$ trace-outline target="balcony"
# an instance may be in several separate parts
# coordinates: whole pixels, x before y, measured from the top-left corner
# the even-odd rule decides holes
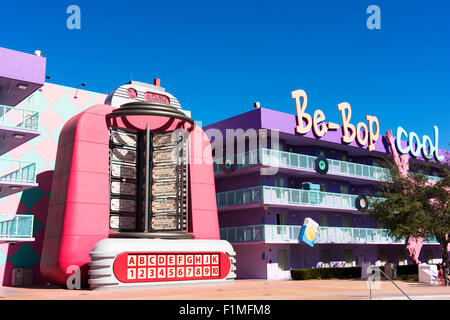
[[[18,215],[0,214],[0,243],[11,242],[34,241],[33,234],[33,227],[34,215]]]
[[[291,225],[253,225],[249,226],[222,228],[220,230],[220,236],[222,240],[226,240],[232,243],[249,242],[278,243],[300,243],[299,238],[301,226]],[[388,229],[364,228],[328,227],[319,227],[319,231],[316,240],[316,244],[405,244],[405,240],[396,239],[388,236]],[[430,240],[426,240],[425,243],[432,244],[438,244],[437,240],[434,239]]]
[[[0,155],[5,153],[34,138],[39,135],[39,112],[35,111],[22,109],[13,107],[3,106],[0,105],[0,136],[3,140],[0,146]]]
[[[431,180],[435,182],[440,182],[438,181],[442,180],[442,177],[427,175],[426,174],[426,178],[429,180]]]
[[[36,182],[36,164],[31,162],[20,161],[0,159],[0,198],[7,196],[14,193],[23,191],[30,188],[37,187],[38,185]]]
[[[288,152],[261,148],[243,153],[236,154],[234,159],[235,169],[254,167],[258,166],[273,167],[296,174],[307,173],[317,175],[314,168],[314,162],[317,157]],[[388,169],[374,166],[336,160],[328,159],[329,165],[329,169],[327,175],[332,175],[336,177],[346,177],[369,180],[380,181],[387,181],[390,177],[390,173]],[[224,174],[220,163],[214,163],[214,171],[216,175]]]
[[[218,210],[220,211],[236,209],[265,205],[269,205],[277,207],[294,207],[300,209],[304,208],[309,209],[314,208],[320,210],[332,209],[335,211],[358,211],[356,204],[357,195],[342,194],[336,193],[316,191],[279,187],[265,186],[258,186],[249,188],[236,190],[225,192],[220,192],[216,194]],[[377,200],[382,200],[382,198],[368,197],[369,202]]]
[[[14,106],[18,104],[44,85],[45,80],[46,58],[32,54],[25,53],[0,47],[0,61],[1,61],[0,76],[0,104]]]

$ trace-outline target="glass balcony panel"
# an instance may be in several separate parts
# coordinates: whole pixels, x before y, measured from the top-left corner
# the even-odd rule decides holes
[[[369,167],[369,177],[373,179],[376,177],[377,168],[375,167]]]
[[[318,200],[319,193],[316,191],[310,191],[308,192],[309,194],[309,204],[315,205],[319,204],[319,198]]]
[[[264,241],[264,225],[255,225],[253,229],[254,232],[253,241]]]
[[[308,156],[307,159],[308,159],[308,163],[307,168],[313,170],[314,168],[314,162],[316,158],[314,157]]]
[[[348,174],[350,175],[354,175],[352,176],[356,175],[356,173],[355,164],[351,163],[348,163]]]
[[[306,169],[309,168],[308,165],[308,160],[307,156],[303,155],[299,155],[299,167],[302,168]]]
[[[292,189],[292,194],[291,199],[292,203],[297,204],[301,204],[301,191],[296,189],[294,189],[293,191]]]
[[[226,195],[227,197],[226,202],[228,206],[234,205],[236,204],[235,197],[235,192],[227,192]]]
[[[288,166],[289,162],[289,154],[286,152],[280,152],[280,165],[285,167]]]
[[[340,162],[341,166],[340,166],[341,168],[340,173],[344,174],[348,174],[348,163],[346,162]]]
[[[251,193],[251,203],[260,202],[262,202],[262,192],[261,187],[256,187],[258,188],[252,188]]]
[[[258,160],[258,154],[259,154],[258,150],[251,150],[253,151],[249,152],[248,161],[250,165],[254,165],[259,163]]]
[[[289,156],[289,161],[288,166],[293,167],[301,167],[301,161],[300,163],[301,156],[293,153],[290,153]]]
[[[362,165],[358,164],[356,164],[355,167],[355,175],[358,176],[362,176]]]
[[[36,183],[36,164],[30,162],[1,159],[0,162],[0,181],[6,181],[20,183]]]
[[[33,227],[34,215],[18,215],[0,214],[0,240],[12,240],[20,238],[31,239],[33,236]]]
[[[343,203],[342,199],[343,197],[342,195],[334,194],[333,196],[333,200],[334,202],[333,207],[337,208],[341,208],[343,207]]]
[[[217,197],[216,195],[218,206],[221,207],[226,206],[227,204],[226,200],[227,196],[227,194],[225,193],[217,193]]]
[[[241,227],[237,227],[239,228],[236,228],[236,237],[235,241],[238,242],[245,242],[245,228]]]
[[[39,123],[39,112],[35,111],[22,109],[20,108],[5,106],[0,106],[0,126],[4,127],[17,128],[35,131],[38,131]]]
[[[246,203],[243,201],[245,200],[244,197],[248,192],[249,191],[245,189],[243,190],[236,190],[234,193],[234,204],[242,204]]]
[[[301,197],[300,203],[303,204],[309,204],[309,195],[307,191],[302,190],[300,191]]]

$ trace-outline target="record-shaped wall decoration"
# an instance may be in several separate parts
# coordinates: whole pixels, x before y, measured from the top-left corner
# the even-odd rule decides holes
[[[367,197],[364,195],[359,195],[356,199],[356,204],[355,202],[356,207],[359,211],[366,212],[367,212],[369,204],[368,201]]]
[[[325,175],[328,171],[329,166],[327,158],[326,158],[323,156],[318,156],[315,160],[315,171],[320,174],[323,175]]]
[[[222,171],[227,174],[228,174],[232,173],[235,169],[235,166],[232,160],[230,159],[225,158],[222,165]]]

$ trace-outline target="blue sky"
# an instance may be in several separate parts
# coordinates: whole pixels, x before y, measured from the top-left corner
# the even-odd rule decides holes
[[[87,90],[105,93],[130,80],[131,72],[135,81],[151,82],[156,77],[160,78],[162,86],[177,97],[184,108],[192,111],[193,118],[206,125],[252,109],[252,102],[260,100],[261,106],[295,114],[295,105],[290,96],[291,90],[302,89],[308,93],[308,112],[321,108],[330,121],[340,122],[340,115],[336,106],[343,101],[350,102],[353,111],[352,124],[364,120],[366,114],[378,116],[382,132],[402,126],[408,131],[433,136],[433,124],[440,128],[440,149],[450,149],[450,18],[450,1],[384,1],[366,0],[328,1],[323,0],[271,1],[103,1],[33,1],[3,1],[0,16],[1,31],[0,46],[31,53],[40,48],[47,59],[47,74],[51,77],[50,82],[75,87],[83,81]],[[69,30],[66,26],[66,9],[71,3],[81,7],[81,30]],[[381,30],[368,30],[366,8],[373,3],[381,8]]]

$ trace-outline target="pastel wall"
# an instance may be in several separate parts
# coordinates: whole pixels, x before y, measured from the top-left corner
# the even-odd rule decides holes
[[[41,276],[39,268],[46,223],[49,200],[59,134],[66,121],[74,115],[96,104],[103,104],[107,95],[84,90],[77,90],[69,87],[47,83],[43,87],[17,106],[18,108],[31,109],[40,112],[39,130],[40,136],[22,145],[1,157],[8,159],[36,162],[36,167],[38,187],[0,199],[0,214],[33,214],[35,217],[33,230],[35,241],[31,242],[20,243],[13,245],[4,244],[0,245],[0,285],[11,285],[11,273],[14,268],[32,268],[34,272],[33,284],[44,284],[45,280]]]

